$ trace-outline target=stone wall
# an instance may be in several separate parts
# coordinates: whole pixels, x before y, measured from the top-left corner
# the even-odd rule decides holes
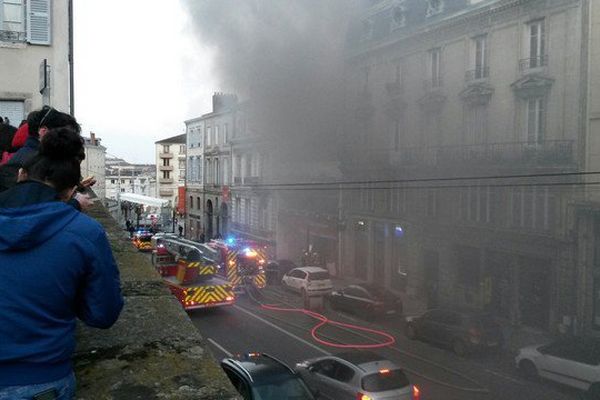
[[[110,330],[101,330],[78,326],[77,346],[74,360],[78,386],[76,399],[100,400],[105,399],[131,400],[136,399],[192,399],[223,400],[239,398],[215,359],[209,353],[202,338],[179,304],[164,285],[152,267],[148,256],[136,251],[117,224],[104,208],[96,207],[88,213],[104,225],[112,245],[114,254],[120,269],[125,306],[118,322]]]

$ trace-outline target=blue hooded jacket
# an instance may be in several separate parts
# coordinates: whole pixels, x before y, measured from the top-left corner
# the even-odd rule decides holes
[[[72,371],[71,357],[75,347],[75,336],[76,317],[92,327],[109,328],[116,321],[123,306],[118,270],[105,232],[98,222],[63,202],[57,200],[57,192],[49,186],[35,182],[24,182],[0,194],[0,386],[26,385],[50,382],[64,377]]]

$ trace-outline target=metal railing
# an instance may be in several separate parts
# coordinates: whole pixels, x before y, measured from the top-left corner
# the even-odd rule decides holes
[[[548,54],[526,59],[521,59],[519,62],[519,68],[521,72],[523,72],[532,69],[544,67],[548,65]]]
[[[485,79],[489,78],[489,67],[478,67],[478,68],[471,70],[467,71],[465,74],[465,81],[467,82],[471,82],[477,80]]]
[[[442,87],[443,85],[443,81],[442,76],[438,76],[434,78],[429,78],[425,80],[424,79],[423,85],[425,90],[428,91],[434,90]]]
[[[410,166],[415,165],[420,166],[424,165],[437,166],[466,164],[473,165],[498,165],[502,164],[511,165],[556,166],[572,165],[575,161],[574,140],[548,140],[535,143],[525,142],[515,142],[467,145],[402,148],[393,158],[395,164]]]
[[[0,31],[0,41],[9,42],[26,42],[26,33],[24,32],[1,30]]]

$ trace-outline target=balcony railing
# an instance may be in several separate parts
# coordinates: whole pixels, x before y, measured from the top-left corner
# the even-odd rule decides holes
[[[4,30],[0,30],[0,41],[7,42],[25,42],[26,40],[26,33],[24,32],[10,31]]]
[[[465,75],[465,81],[468,83],[473,81],[485,79],[489,78],[489,67],[478,67],[478,68],[466,72]]]
[[[160,196],[171,196],[173,195],[173,191],[170,189],[160,189],[159,192]]]
[[[171,171],[175,168],[172,166],[167,166],[161,165],[160,167],[159,165],[159,170],[162,171]]]
[[[401,82],[389,82],[385,84],[386,91],[389,97],[395,98],[401,95],[403,90]]]
[[[560,166],[571,165],[575,163],[574,140],[549,140],[536,143],[520,142],[497,143],[459,146],[442,146],[407,148],[402,149],[392,157],[394,164],[408,166],[412,165],[419,166],[444,166],[465,164],[470,165],[503,165],[510,166],[514,165],[527,166]]]
[[[442,87],[443,85],[443,81],[442,76],[438,76],[438,77],[426,79],[423,83],[424,89],[426,91],[430,91],[438,89]]]
[[[256,184],[260,183],[260,177],[258,176],[249,176],[244,178],[244,184]]]
[[[524,72],[531,69],[539,68],[544,67],[548,65],[548,54],[531,58],[523,59],[519,61],[519,68],[521,72]]]
[[[162,184],[169,184],[173,183],[173,179],[171,178],[159,178],[159,183]]]
[[[170,159],[173,158],[173,153],[159,153],[159,157],[162,158],[166,158]]]

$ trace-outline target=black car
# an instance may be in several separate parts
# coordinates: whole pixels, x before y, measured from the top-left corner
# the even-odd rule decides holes
[[[438,344],[450,346],[457,355],[462,356],[473,351],[500,348],[503,344],[503,338],[500,325],[489,315],[477,312],[433,309],[420,316],[406,318],[406,335],[411,339],[420,339]]]
[[[221,366],[240,395],[246,400],[279,400],[283,399],[300,400],[315,400],[315,398],[302,379],[295,371],[282,362],[271,356],[259,353],[252,353],[236,358],[227,358],[222,360]]]
[[[350,312],[365,318],[371,318],[375,316],[392,315],[398,315],[402,314],[402,302],[400,297],[381,287],[376,285],[375,284],[356,284],[347,286],[342,289],[334,291],[326,297],[332,309]]]
[[[266,270],[267,276],[269,280],[269,284],[280,284],[283,276],[288,272],[298,267],[293,261],[284,259],[280,259],[282,260],[271,261],[267,263]]]

